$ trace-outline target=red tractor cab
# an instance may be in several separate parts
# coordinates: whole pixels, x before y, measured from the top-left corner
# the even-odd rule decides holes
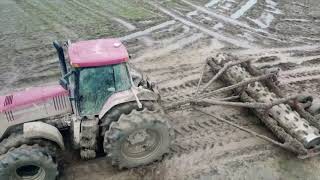
[[[112,95],[118,92],[129,90],[133,86],[130,75],[128,63],[129,56],[127,51],[123,44],[118,39],[101,39],[97,40],[82,41],[70,44],[68,47],[69,63],[69,69],[65,62],[65,58],[61,55],[60,60],[62,67],[62,72],[64,76],[61,81],[62,86],[70,89],[76,104],[75,109],[77,109],[81,116],[87,116],[98,115],[107,99]],[[55,43],[59,53],[64,50]]]

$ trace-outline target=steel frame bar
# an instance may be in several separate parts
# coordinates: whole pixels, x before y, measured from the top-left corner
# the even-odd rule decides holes
[[[254,60],[252,59],[245,59],[241,60],[232,62],[231,61],[225,64],[212,79],[206,84],[204,86],[200,91],[200,93],[207,89],[210,85],[220,77],[221,77],[222,74],[229,68],[236,65],[250,61]]]
[[[195,100],[190,102],[197,105],[210,104],[217,105],[232,106],[249,108],[260,109],[269,109],[277,105],[282,104],[291,100],[293,100],[297,98],[297,96],[290,96],[292,97],[282,98],[280,99],[271,103],[251,103],[233,102],[229,102],[218,100]]]

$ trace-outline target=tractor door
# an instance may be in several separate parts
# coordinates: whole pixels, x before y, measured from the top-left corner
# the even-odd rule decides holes
[[[128,69],[125,63],[120,64],[112,65],[107,66],[99,67],[86,68],[78,69],[76,73],[76,82],[75,86],[76,88],[75,92],[78,106],[81,116],[96,115],[100,112],[104,104],[111,95],[117,92],[123,91],[127,90],[131,88],[131,82]]]
[[[115,83],[113,66],[106,66],[104,67],[85,68],[80,71],[79,78],[79,103],[80,113],[82,116],[87,115],[96,115],[100,110],[106,100],[114,93],[115,89]]]

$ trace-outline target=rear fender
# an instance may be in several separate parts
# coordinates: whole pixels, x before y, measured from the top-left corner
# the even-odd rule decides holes
[[[109,97],[99,114],[99,119],[103,118],[104,115],[113,107],[119,104],[125,103],[128,102],[136,101],[136,99],[134,93],[131,91],[135,91],[136,94],[140,101],[147,100],[153,101],[157,101],[159,98],[159,94],[155,93],[152,91],[142,88],[138,88],[133,88],[133,90],[128,90],[116,93]]]
[[[46,139],[56,143],[61,149],[61,150],[65,150],[65,146],[63,140],[63,138],[61,134],[57,128],[49,124],[42,122],[38,121],[40,122],[35,122],[25,123],[23,126],[23,134],[25,138],[33,139],[38,138]]]

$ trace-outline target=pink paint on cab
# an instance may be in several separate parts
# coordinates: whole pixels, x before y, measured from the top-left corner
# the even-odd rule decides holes
[[[69,92],[59,85],[54,85],[50,86],[42,87],[37,87],[29,88],[23,91],[13,93],[6,96],[0,96],[0,112],[2,112],[14,109],[19,107],[22,106],[30,104],[31,105],[34,103],[42,102],[59,95],[67,95],[70,93]]]
[[[75,67],[92,67],[108,65],[119,64],[128,61],[129,57],[128,53],[124,45],[117,39],[100,39],[96,40],[93,40],[76,42],[71,44],[68,49],[68,53],[71,65]]]

